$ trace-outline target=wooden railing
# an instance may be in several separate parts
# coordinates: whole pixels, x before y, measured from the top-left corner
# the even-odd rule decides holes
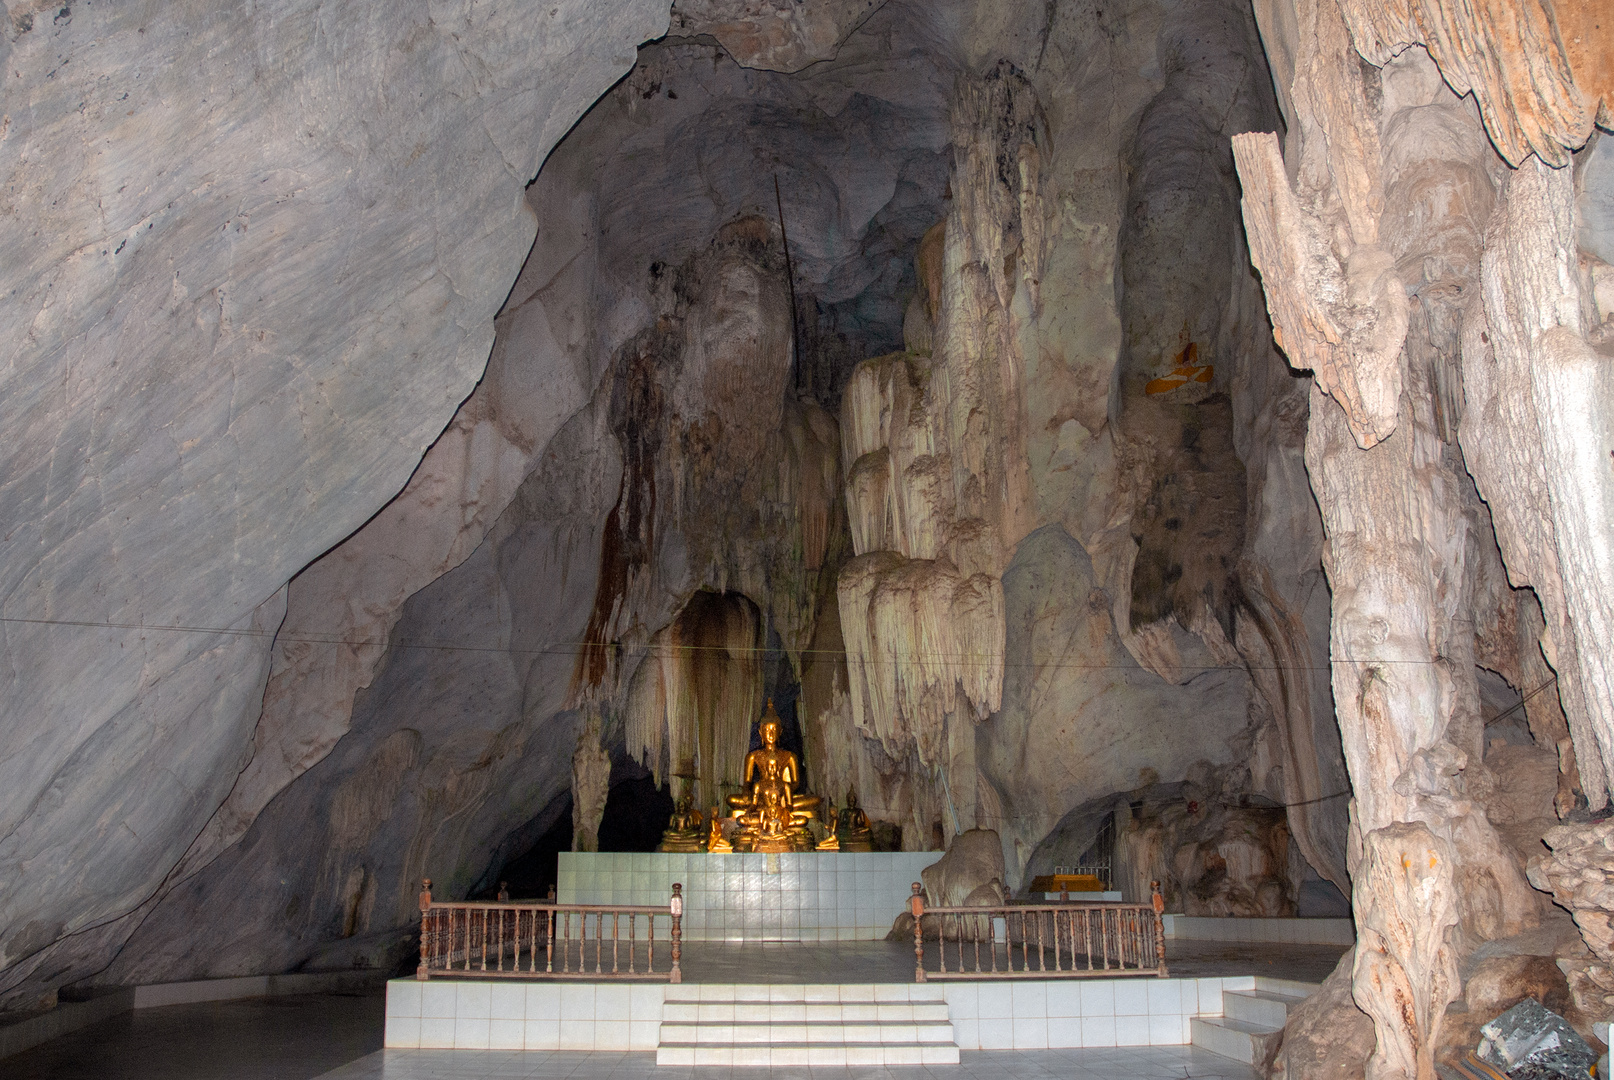
[[[424,981],[434,975],[455,976],[608,980],[664,980],[680,984],[682,885],[676,883],[667,906],[591,905],[509,901],[503,896],[496,902],[443,902],[432,899],[428,878],[420,895],[421,921],[420,961],[415,977]],[[662,922],[663,933],[657,937],[657,923]]]
[[[913,883],[910,910],[914,917],[915,982],[939,979],[1054,978],[1113,976],[1131,974],[1167,976],[1163,919],[1164,901],[1157,881],[1152,883],[1151,904],[1087,903],[1016,904],[997,907],[925,907],[919,883]],[[926,940],[931,941],[933,964],[927,965]],[[931,916],[931,932],[926,933],[925,916]]]

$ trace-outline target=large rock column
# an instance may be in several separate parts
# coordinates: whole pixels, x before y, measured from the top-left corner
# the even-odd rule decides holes
[[[1325,562],[1333,592],[1331,639],[1334,698],[1355,795],[1349,857],[1360,943],[1354,961],[1354,998],[1375,1023],[1377,1041],[1368,1077],[1430,1077],[1444,1007],[1460,993],[1457,960],[1480,941],[1514,933],[1536,920],[1537,902],[1475,799],[1483,795],[1474,665],[1477,567],[1468,531],[1484,518],[1465,513],[1470,482],[1456,444],[1470,424],[1462,389],[1476,294],[1518,289],[1519,274],[1495,274],[1498,221],[1513,221],[1519,180],[1545,169],[1530,152],[1561,163],[1563,146],[1542,133],[1590,126],[1585,112],[1556,127],[1534,123],[1555,104],[1498,93],[1519,71],[1463,68],[1445,15],[1427,9],[1303,0],[1290,11],[1258,4],[1290,125],[1285,155],[1272,135],[1235,138],[1253,261],[1261,273],[1278,341],[1293,365],[1316,373],[1305,457],[1327,535]],[[1592,672],[1553,652],[1587,792],[1595,806],[1606,801]],[[1560,313],[1523,331],[1534,349],[1568,356],[1578,324]],[[1486,233],[1500,162],[1491,145],[1520,164]],[[1508,57],[1508,33],[1489,24],[1465,28]],[[1551,228],[1533,229],[1531,250],[1563,251]],[[1562,70],[1556,87],[1537,78],[1536,89],[1583,101]],[[1600,429],[1593,414],[1567,442],[1585,448]],[[1475,88],[1479,113],[1452,95],[1447,85]],[[1493,506],[1501,529],[1513,511],[1505,499]],[[1585,563],[1594,563],[1598,537],[1587,534]]]

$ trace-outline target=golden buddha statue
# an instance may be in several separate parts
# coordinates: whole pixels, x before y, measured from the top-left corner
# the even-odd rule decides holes
[[[693,807],[691,798],[686,794],[675,803],[675,808],[657,850],[665,852],[700,852],[703,848],[702,813]]]
[[[801,779],[800,766],[795,754],[778,746],[781,723],[770,699],[759,725],[762,747],[747,754],[743,776],[744,793],[727,798],[738,820],[738,828],[732,842],[735,851],[778,852],[812,850],[814,845],[806,824],[815,816],[821,800],[815,796],[795,790]]]
[[[712,807],[709,817],[709,832],[705,850],[711,853],[728,853],[734,850],[733,846],[724,835],[722,827],[722,820],[718,807]]]

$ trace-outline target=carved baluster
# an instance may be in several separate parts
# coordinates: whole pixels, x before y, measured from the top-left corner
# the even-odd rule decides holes
[[[1044,956],[1043,924],[1041,919],[1042,913],[1038,912],[1035,916],[1038,934],[1039,960],[1039,970],[1046,971],[1047,969]],[[1056,960],[1055,970],[1058,970],[1057,955]]]
[[[419,899],[421,918],[420,958],[415,977],[422,982],[428,980],[430,963],[429,942],[433,941],[434,932],[431,893],[431,879],[424,879]]]
[[[965,917],[969,923],[971,936],[974,944],[975,964],[974,971],[978,974],[984,970],[979,960],[979,949],[981,933],[980,916]]]
[[[1166,951],[1163,924],[1163,915],[1165,902],[1159,881],[1151,881],[1151,903],[1154,913],[1154,925],[1158,973],[1161,978],[1169,978],[1166,960]]]
[[[671,919],[671,965],[670,983],[681,984],[681,919],[684,905],[681,883],[674,883],[669,908]]]
[[[613,950],[613,967],[612,971],[613,975],[619,973],[618,960],[619,920],[619,912],[612,912],[613,922],[612,940]]]
[[[563,912],[562,937],[561,942],[563,958],[563,973],[570,973],[570,919],[571,911]]]
[[[553,974],[553,956],[555,941],[556,919],[556,912],[550,908],[546,913],[546,961],[545,970],[546,974]]]
[[[926,981],[923,965],[922,921],[924,911],[924,902],[921,893],[921,884],[916,882],[911,885],[912,893],[909,904],[914,923],[914,951],[916,960],[915,979],[916,983],[922,983]]]
[[[1055,908],[1051,913],[1051,924],[1050,922],[1052,945],[1054,956],[1054,966],[1053,970],[1057,972],[1061,970],[1061,955],[1060,942],[1059,911]]]
[[[1110,970],[1110,948],[1109,913],[1107,909],[1100,909],[1100,923],[1103,952],[1103,964],[1104,970]]]

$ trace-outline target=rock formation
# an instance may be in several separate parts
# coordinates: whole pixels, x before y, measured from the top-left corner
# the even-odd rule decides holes
[[[1614,846],[1614,824],[1605,822],[1585,827],[1559,826],[1550,830],[1544,839],[1552,854],[1534,858],[1529,871],[1532,885],[1552,893],[1554,901],[1571,913],[1585,943],[1585,950],[1573,950],[1558,962],[1566,974],[1577,1005],[1591,1016],[1607,1015],[1614,1006],[1614,892],[1607,877]]]
[[[582,109],[632,65],[635,45],[666,30],[666,3],[555,4],[541,20],[467,4],[330,10],[292,0],[262,19],[229,16],[204,3],[122,8],[10,5],[0,35],[4,168],[10,193],[4,223],[7,373],[3,581],[6,668],[0,863],[12,868],[0,885],[0,1001],[19,1002],[97,971],[175,880],[174,871],[260,746],[269,759],[202,842],[215,854],[274,793],[340,736],[340,719],[312,723],[307,734],[255,728],[289,579],[372,517],[404,484],[484,370],[497,312],[536,228],[519,192]],[[364,616],[327,656],[332,679],[351,648],[362,665],[375,622]],[[440,569],[435,553],[386,592],[407,596]]]
[[[1602,663],[1576,644],[1601,624],[1592,564],[1605,541],[1590,522],[1607,472],[1586,473],[1596,380],[1584,331],[1572,226],[1573,183],[1565,151],[1586,142],[1603,87],[1574,82],[1576,59],[1548,29],[1544,9],[1496,6],[1467,21],[1430,5],[1377,6],[1319,0],[1284,11],[1258,4],[1288,121],[1287,146],[1262,133],[1234,138],[1253,262],[1261,273],[1277,340],[1293,366],[1315,372],[1305,456],[1328,536],[1324,559],[1333,593],[1331,640],[1335,704],[1354,792],[1350,857],[1358,929],[1354,997],[1377,1027],[1368,1077],[1430,1076],[1445,1006],[1462,993],[1457,960],[1478,942],[1516,934],[1539,919],[1539,907],[1482,808],[1489,789],[1475,671],[1477,631],[1499,617],[1483,584],[1487,551],[1497,544],[1513,584],[1534,586],[1546,618],[1541,642],[1574,743],[1561,759],[1594,809],[1608,801]],[[1468,511],[1472,483],[1491,506],[1487,516]]]

